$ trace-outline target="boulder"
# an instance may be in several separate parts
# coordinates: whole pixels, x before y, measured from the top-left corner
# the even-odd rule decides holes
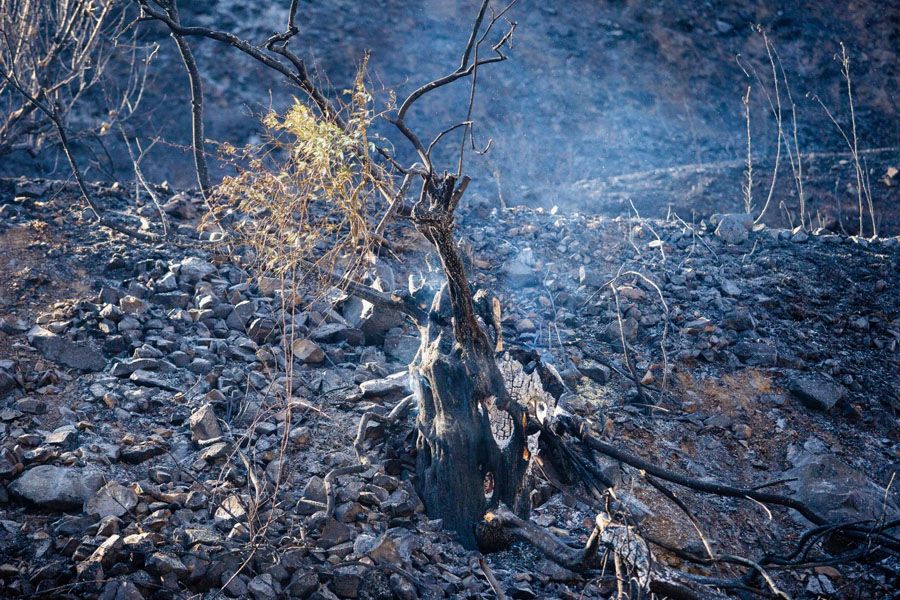
[[[785,472],[785,477],[792,479],[788,484],[793,495],[817,513],[834,522],[856,521],[869,519],[890,521],[900,516],[900,498],[896,491],[888,491],[868,478],[864,473],[836,457],[820,439],[810,438],[801,446],[795,444],[788,448],[787,459],[793,467]]]
[[[81,510],[85,503],[103,484],[104,477],[99,471],[86,469],[41,465],[26,471],[7,487],[14,498],[41,508],[56,510]]]
[[[106,365],[106,360],[102,353],[85,342],[76,342],[55,334],[40,326],[36,325],[29,330],[27,336],[29,343],[39,351],[48,360],[73,368],[85,371],[101,371]]]

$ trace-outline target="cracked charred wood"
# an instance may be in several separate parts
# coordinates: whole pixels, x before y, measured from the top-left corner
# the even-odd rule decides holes
[[[476,546],[476,526],[486,511],[502,502],[524,517],[529,509],[528,491],[523,484],[529,461],[525,429],[528,413],[511,398],[495,359],[495,346],[478,320],[472,291],[453,237],[453,212],[466,185],[465,177],[458,187],[455,176],[427,177],[419,201],[412,209],[412,219],[416,227],[432,245],[439,257],[448,281],[435,296],[427,319],[419,324],[421,343],[418,363],[411,368],[411,380],[419,408],[416,466],[418,491],[430,516],[443,519],[445,527],[456,532],[462,544],[470,549]]]

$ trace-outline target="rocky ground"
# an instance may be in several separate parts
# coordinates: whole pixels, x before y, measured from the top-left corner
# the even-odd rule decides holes
[[[251,276],[232,255],[166,245],[147,247],[90,225],[73,190],[57,182],[21,179],[0,184],[0,547],[0,595],[120,599],[210,597],[384,598],[495,597],[475,553],[466,552],[426,514],[409,479],[408,418],[388,428],[373,422],[366,432],[372,466],[326,481],[329,471],[358,464],[352,446],[360,416],[367,410],[385,412],[407,393],[405,371],[419,340],[402,319],[335,291],[309,304],[282,292],[280,282]],[[750,225],[737,214],[692,221],[605,217],[473,202],[462,211],[459,237],[475,283],[500,296],[507,346],[533,349],[555,365],[574,391],[565,408],[596,423],[606,439],[674,471],[747,485],[789,479],[772,489],[793,495],[835,519],[891,519],[900,512],[895,476],[900,450],[896,413],[900,405],[900,239],[868,241],[824,230],[812,234]],[[805,528],[801,518],[754,504],[679,491],[717,552],[749,556],[790,545]],[[569,573],[523,545],[485,558],[501,587],[513,598],[606,598],[615,594],[607,582]],[[773,574],[795,598],[897,598],[899,563],[876,556],[868,565],[829,565]],[[690,521],[631,468],[603,461],[615,493],[648,535],[675,549],[696,551],[700,541]],[[593,524],[593,502],[576,486],[560,486],[537,457],[534,521],[575,546],[583,544]],[[397,228],[367,282],[386,290],[404,287],[408,275],[438,278],[425,242]],[[183,232],[193,231],[200,202],[193,195],[160,188],[165,210]],[[156,219],[152,206],[138,206],[117,186],[94,188],[108,209],[136,222]],[[676,554],[654,546],[656,560],[690,570]],[[334,518],[322,519],[328,487],[335,492]],[[284,337],[293,348],[294,362],[285,364]]]

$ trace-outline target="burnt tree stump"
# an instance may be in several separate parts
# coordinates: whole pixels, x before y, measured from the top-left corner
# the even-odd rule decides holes
[[[472,291],[454,239],[454,212],[469,180],[463,177],[458,186],[455,176],[446,174],[426,178],[419,199],[408,214],[416,227],[429,241],[439,256],[447,281],[435,296],[426,317],[419,324],[421,344],[417,362],[411,366],[412,387],[418,404],[417,487],[429,515],[443,520],[444,527],[457,533],[462,544],[469,549],[477,546],[475,528],[486,512],[502,503],[524,518],[529,510],[528,491],[523,484],[530,458],[526,440],[527,411],[511,398],[495,357],[496,346],[478,318]]]

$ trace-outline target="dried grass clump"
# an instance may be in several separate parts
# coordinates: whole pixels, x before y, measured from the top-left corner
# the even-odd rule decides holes
[[[218,223],[227,223],[231,239],[244,246],[251,256],[250,265],[258,276],[274,277],[293,283],[307,280],[315,269],[303,268],[312,263],[326,271],[337,270],[349,274],[356,270],[370,247],[372,218],[377,213],[379,168],[371,160],[372,145],[369,140],[369,128],[375,116],[361,70],[352,89],[345,92],[349,101],[342,112],[346,117],[346,127],[318,114],[298,100],[282,115],[272,111],[263,118],[267,138],[263,143],[236,148],[226,145],[222,147],[224,155],[237,169],[236,175],[226,177],[213,193],[211,219]]]

